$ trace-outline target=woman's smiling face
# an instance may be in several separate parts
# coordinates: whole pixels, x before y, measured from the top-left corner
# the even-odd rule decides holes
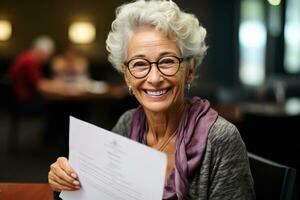
[[[122,67],[127,85],[131,87],[133,94],[144,108],[145,109],[152,112],[166,112],[170,109],[177,109],[184,101],[184,89],[186,84],[191,82],[194,70],[189,70],[185,60],[180,65],[178,72],[172,76],[164,76],[157,68],[156,64],[152,64],[151,70],[146,77],[139,79],[133,77],[125,66]],[[179,49],[175,41],[171,40],[161,32],[150,26],[144,26],[136,29],[132,37],[128,43],[128,51],[127,53],[128,57],[127,61],[136,58],[142,58],[154,63],[162,57],[171,56],[181,57]]]

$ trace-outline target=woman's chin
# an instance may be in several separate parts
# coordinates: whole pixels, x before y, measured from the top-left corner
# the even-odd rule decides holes
[[[159,113],[166,112],[171,106],[170,104],[164,101],[165,102],[159,102],[155,101],[157,102],[143,102],[142,104],[143,108],[147,110],[148,111],[155,113]]]

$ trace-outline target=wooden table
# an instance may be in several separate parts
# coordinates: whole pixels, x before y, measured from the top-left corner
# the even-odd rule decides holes
[[[0,199],[3,200],[49,200],[53,200],[53,192],[48,184],[44,183],[45,184],[37,183],[0,183]]]

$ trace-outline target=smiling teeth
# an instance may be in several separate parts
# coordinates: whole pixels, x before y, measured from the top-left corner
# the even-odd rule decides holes
[[[155,91],[148,91],[147,89],[146,93],[147,91],[147,94],[154,96],[159,96],[165,94],[167,91],[167,89],[163,89],[165,90]]]

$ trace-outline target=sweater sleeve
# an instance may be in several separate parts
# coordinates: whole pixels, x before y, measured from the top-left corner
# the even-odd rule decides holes
[[[123,136],[128,137],[130,131],[132,118],[134,110],[135,109],[132,109],[127,111],[123,114],[121,116],[118,120],[115,126],[113,127],[112,132],[116,133]]]
[[[212,157],[210,183],[208,194],[210,200],[246,200],[255,199],[255,195],[252,176],[250,171],[249,162],[245,145],[236,127],[232,124],[225,120],[222,120],[223,125],[215,126],[215,130],[213,132],[218,134],[213,134],[211,140],[210,139],[212,150]]]

